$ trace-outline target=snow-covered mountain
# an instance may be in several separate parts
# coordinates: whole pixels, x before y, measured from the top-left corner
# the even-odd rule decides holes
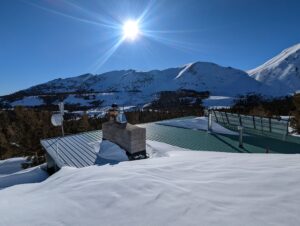
[[[47,105],[57,102],[57,97],[69,104],[84,106],[107,106],[114,102],[123,105],[142,105],[150,102],[156,98],[158,93],[162,91],[175,91],[181,89],[193,90],[198,92],[205,91],[209,91],[211,95],[215,96],[234,97],[237,95],[251,93],[258,93],[270,96],[282,96],[290,94],[300,90],[300,43],[285,50],[277,56],[258,67],[247,72],[229,67],[224,67],[213,63],[205,62],[197,62],[188,64],[181,67],[165,69],[166,70],[154,70],[146,72],[131,70],[127,70],[113,71],[97,75],[89,74],[63,79],[59,78],[6,96],[0,97],[0,105],[9,106],[18,106],[16,105],[31,106]]]
[[[163,70],[154,70],[146,72],[131,70],[114,71],[96,75],[90,74],[86,74],[76,77],[61,79],[56,79],[46,83],[38,85],[11,95],[7,98],[3,98],[3,100],[9,100],[9,104],[13,106],[20,105],[28,105],[32,106],[44,104],[43,96],[48,95],[64,94],[64,103],[75,104],[88,105],[97,101],[107,106],[113,102],[132,105],[144,104],[154,99],[156,94],[161,91],[174,91],[180,89],[186,89],[198,91],[208,91],[213,95],[217,95],[234,96],[251,92],[265,92],[264,85],[252,78],[243,71],[229,67],[224,67],[213,63],[201,62],[196,62],[176,68],[171,68]]]
[[[300,90],[300,43],[284,50],[278,55],[268,61],[262,65],[252,70],[248,71],[248,74],[252,77],[261,82],[272,87],[272,89],[280,89],[284,93],[292,93]]]
[[[57,79],[44,84],[32,87],[24,92],[43,93],[80,92],[78,91],[91,92],[124,92],[141,91],[147,94],[161,91],[176,90],[181,88],[188,89],[192,89],[198,91],[209,91],[216,95],[233,95],[248,92],[258,91],[260,87],[260,84],[252,79],[243,71],[227,67],[223,67],[213,63],[199,62],[195,63],[192,63],[179,68],[172,68],[160,71],[159,70],[155,70],[147,72],[139,72],[134,70],[114,71],[98,75],[87,74],[76,77],[64,79]],[[239,83],[239,87],[235,85]]]

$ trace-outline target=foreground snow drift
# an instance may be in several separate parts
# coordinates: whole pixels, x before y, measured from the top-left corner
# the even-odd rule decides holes
[[[22,163],[25,163],[26,161],[26,157],[18,157],[16,158],[12,158],[4,160],[0,160],[0,176],[1,176],[17,172],[21,170],[22,170]]]
[[[159,157],[145,160],[133,161],[126,161],[115,165],[93,166],[80,169],[70,168],[64,168],[43,182],[38,184],[19,185],[0,191],[0,206],[1,218],[0,225],[98,225],[244,225],[273,225],[300,225],[299,211],[300,199],[300,155],[242,154],[187,151],[169,145],[151,141],[147,141],[148,147],[152,157]]]
[[[38,167],[35,167],[19,171],[15,173],[4,175],[0,175],[0,189],[1,189],[16,185],[30,183],[35,183],[40,182],[46,179],[47,179],[48,175],[40,166],[36,166]]]
[[[103,140],[101,143],[93,145],[97,153],[97,158],[95,164],[100,165],[104,165],[109,163],[112,164],[116,164],[123,161],[129,161],[129,160],[126,154],[126,151],[118,146],[118,145],[111,142],[107,140]]]
[[[22,167],[22,163],[26,163],[26,157],[20,157],[16,158],[12,158],[0,161],[0,189],[6,188],[12,186],[20,184],[31,183],[35,183],[40,182],[44,180],[48,177],[48,174],[39,166],[27,169],[24,170]]]

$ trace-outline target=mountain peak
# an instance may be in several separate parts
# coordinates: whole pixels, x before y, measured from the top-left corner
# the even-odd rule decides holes
[[[261,72],[262,71],[268,68],[272,68],[276,67],[284,61],[287,61],[287,57],[288,58],[292,55],[296,54],[300,52],[300,43],[297,44],[292,46],[284,50],[276,56],[269,60],[267,62],[256,68],[248,71],[248,74],[251,76]]]
[[[257,80],[266,84],[273,87],[273,89],[279,89],[287,93],[292,93],[300,89],[300,43],[281,51],[281,53],[276,56],[260,66],[254,69],[248,71],[249,75]]]

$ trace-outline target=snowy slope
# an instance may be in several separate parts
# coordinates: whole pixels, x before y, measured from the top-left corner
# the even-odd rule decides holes
[[[198,62],[199,63],[189,64],[183,69],[178,74],[175,79],[177,84],[181,87],[187,87],[194,90],[209,90],[212,95],[217,95],[234,96],[238,94],[243,94],[251,92],[264,92],[263,85],[249,77],[246,73],[240,70],[229,67],[222,67],[214,63]]]
[[[182,67],[166,69],[161,71],[157,70],[146,72],[141,72],[133,70],[115,71],[110,72],[97,75],[88,74],[66,79],[57,79],[50,82],[29,88],[24,92],[33,93],[31,92],[42,93],[53,93],[72,92],[83,91],[100,92],[104,93],[113,92],[143,91],[143,93],[147,94],[155,92],[171,90],[176,90],[180,88],[191,89],[202,91],[211,90],[218,93],[240,93],[240,90],[234,91],[226,89],[233,82],[242,82],[240,81],[250,82],[249,87],[254,86],[249,90],[253,91],[258,88],[258,83],[242,71],[228,67],[223,67],[216,64],[203,62],[196,62]]]
[[[25,106],[27,101],[30,106],[34,104],[41,105],[44,103],[36,96],[51,95],[64,92],[65,96],[65,103],[74,104],[88,105],[95,101],[104,101],[104,105],[108,105],[112,102],[116,102],[123,105],[130,105],[145,104],[152,100],[158,92],[165,91],[174,91],[180,89],[188,89],[198,91],[210,91],[212,95],[218,95],[233,96],[250,92],[256,92],[263,93],[270,89],[265,89],[264,85],[252,78],[246,73],[240,70],[229,67],[224,67],[213,63],[202,62],[198,62],[175,68],[171,68],[164,70],[156,70],[145,72],[141,72],[133,70],[113,71],[97,75],[87,74],[76,77],[64,79],[57,79],[19,92],[23,98],[10,102],[14,106],[20,104]],[[71,93],[83,93],[86,97],[76,95]]]
[[[98,75],[92,75],[90,74],[72,78],[55,80],[48,83],[33,87],[25,91],[32,91],[37,90],[41,93],[73,92],[83,90],[87,91],[106,92],[118,91],[120,92],[141,91],[147,95],[161,91],[176,90],[180,88],[191,89],[198,91],[210,91],[214,94],[233,95],[242,93],[260,91],[260,84],[251,78],[244,72],[240,70],[221,66],[213,63],[201,62],[196,62],[182,67],[166,69],[161,71],[157,70],[146,72],[139,72],[134,70],[118,71],[114,71]]]
[[[203,105],[206,107],[211,108],[209,107],[218,108],[227,108],[233,105],[236,98],[235,97],[221,96],[210,96],[210,97],[204,100],[203,101]]]
[[[159,158],[119,163],[115,165],[93,166],[80,169],[70,168],[64,168],[43,182],[35,184],[18,185],[0,191],[0,198],[1,226],[14,225],[14,226],[25,225],[37,226],[44,225],[70,225],[74,226],[107,225],[207,225],[254,226],[261,225],[265,226],[300,225],[299,209],[300,197],[300,155],[264,154],[236,154],[230,153],[190,151],[157,142],[147,141],[148,149],[152,149],[153,155]]]
[[[262,65],[252,70],[248,71],[249,75],[259,81],[270,86],[274,89],[280,89],[284,93],[292,93],[300,89],[300,44],[298,44],[286,49],[279,54]]]

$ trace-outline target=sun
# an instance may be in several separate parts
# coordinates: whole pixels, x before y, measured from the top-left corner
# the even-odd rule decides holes
[[[130,20],[126,21],[123,25],[123,34],[124,38],[128,40],[133,41],[137,38],[140,32],[138,21]]]

